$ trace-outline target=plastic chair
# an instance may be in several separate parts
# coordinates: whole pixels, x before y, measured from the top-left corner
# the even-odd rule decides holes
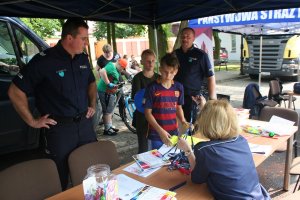
[[[12,166],[7,168],[0,172],[0,195],[1,199],[10,200],[22,199],[23,200],[40,200],[54,195],[62,191],[61,189],[61,185],[56,165],[53,160],[47,159],[37,159],[23,162]]]
[[[110,141],[99,141],[83,145],[71,152],[69,156],[68,161],[71,179],[73,186],[81,184],[84,178],[87,173],[87,169],[92,165],[99,164],[108,164],[112,170],[120,166],[120,163],[118,155],[115,144]]]
[[[282,86],[280,84],[279,80],[271,80],[269,83],[269,93],[268,98],[271,99],[275,101],[281,106],[282,100],[284,103],[286,109],[286,101],[289,101],[289,96],[282,93]],[[296,97],[293,97],[292,101],[293,103],[294,111],[295,109],[295,105]]]
[[[259,118],[259,120],[266,121],[270,121],[271,117],[274,115],[278,116],[279,117],[292,121],[296,123],[293,125],[298,126],[299,124],[299,116],[297,112],[293,110],[285,108],[277,107],[264,107],[261,111]],[[294,148],[295,157],[297,157],[297,152],[298,144],[297,146],[296,134],[298,133],[295,133],[294,136],[294,140],[293,144]],[[278,149],[278,151],[286,150],[286,147]]]

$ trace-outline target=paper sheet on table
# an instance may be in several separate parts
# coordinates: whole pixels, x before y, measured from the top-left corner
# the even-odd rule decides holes
[[[147,185],[143,183],[129,177],[123,174],[118,174],[117,177],[118,183],[118,187],[119,197],[123,200],[127,200],[131,199],[135,195],[145,186]]]
[[[270,120],[267,126],[262,128],[268,131],[273,132],[279,136],[288,135],[287,130],[287,128],[292,126],[296,123],[294,122],[289,120],[273,115]]]
[[[157,149],[154,149],[143,153],[137,154],[132,156],[138,165],[142,170],[148,170],[170,164],[170,161],[166,159],[164,159],[162,155]]]
[[[176,154],[180,153],[180,149],[177,148],[173,146],[168,146],[164,144],[157,150],[163,155],[164,155],[164,159],[168,159],[170,158],[169,153]]]
[[[248,143],[249,146],[252,153],[263,154],[266,156],[269,155],[272,149],[271,145],[262,145],[258,144]]]
[[[161,168],[161,167],[151,169],[147,170],[146,171],[141,169],[138,165],[137,163],[134,163],[130,165],[123,169],[123,170],[136,175],[143,177],[147,177],[155,172]]]
[[[176,195],[176,194],[177,193],[166,190],[147,185],[143,183],[129,177],[123,174],[118,174],[117,177],[119,189],[119,195],[120,199],[125,200],[135,199],[138,200],[161,200],[164,196],[165,198],[166,199],[170,199]]]

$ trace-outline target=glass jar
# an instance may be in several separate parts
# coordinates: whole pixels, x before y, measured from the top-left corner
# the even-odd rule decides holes
[[[87,174],[84,179],[83,182],[83,187],[85,200],[115,200],[119,199],[118,196],[118,190],[117,177],[113,174],[111,173],[109,165],[105,164],[98,164],[90,166],[87,170]]]

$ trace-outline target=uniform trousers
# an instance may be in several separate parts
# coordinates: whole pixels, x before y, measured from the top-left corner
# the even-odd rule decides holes
[[[58,124],[49,128],[45,130],[45,149],[47,156],[55,161],[59,174],[62,187],[63,190],[67,189],[69,173],[68,162],[68,157],[71,152],[78,147],[85,144],[92,142],[97,141],[96,135],[92,123],[92,118],[87,119],[84,115],[81,120],[72,122],[68,122],[60,123],[58,120]]]

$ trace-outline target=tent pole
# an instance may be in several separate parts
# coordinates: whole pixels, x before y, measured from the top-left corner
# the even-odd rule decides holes
[[[245,75],[244,70],[243,64],[244,58],[244,54],[243,50],[244,46],[243,45],[243,40],[244,36],[242,33],[241,37],[241,41],[240,50],[241,50],[240,57],[240,67],[241,65],[240,70],[240,75]]]
[[[259,78],[258,76],[259,81],[258,84],[260,88],[261,82],[261,71],[262,57],[262,38],[263,40],[262,35],[262,30],[261,28],[260,43],[260,47],[259,62]]]
[[[158,62],[159,58],[158,49],[158,41],[157,30],[157,26],[154,24],[153,28],[154,26],[154,35],[155,49],[156,59],[157,73],[158,71]]]

